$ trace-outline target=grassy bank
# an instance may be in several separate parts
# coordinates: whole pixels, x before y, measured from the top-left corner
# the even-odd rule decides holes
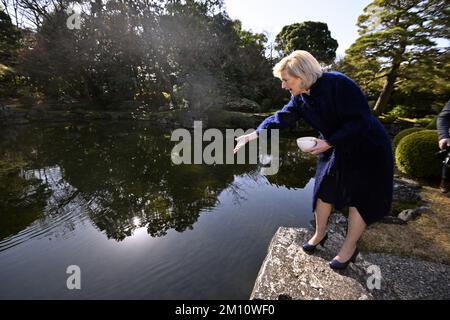
[[[439,192],[438,188],[430,186],[423,186],[421,190],[421,195],[424,200],[433,209],[433,214],[423,214],[415,220],[409,222],[405,225],[385,224],[377,223],[367,229],[360,242],[361,248],[366,251],[391,253],[403,256],[409,256],[440,263],[450,264],[450,197]]]

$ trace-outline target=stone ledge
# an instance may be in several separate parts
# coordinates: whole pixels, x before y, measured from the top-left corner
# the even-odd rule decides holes
[[[292,228],[280,227],[275,234],[270,243],[267,255],[258,274],[250,299],[274,300],[283,299],[356,300],[380,299],[384,300],[401,299],[450,299],[450,266],[385,254],[371,253],[359,253],[355,264],[351,263],[345,271],[334,271],[328,266],[328,262],[335,256],[344,240],[346,220],[342,215],[334,215],[330,218],[329,231],[329,237],[324,248],[319,246],[315,253],[311,255],[304,253],[301,245],[312,236],[312,231],[302,228]],[[368,278],[375,274],[368,268],[374,265],[380,268],[381,276],[380,289],[369,289],[367,285]]]

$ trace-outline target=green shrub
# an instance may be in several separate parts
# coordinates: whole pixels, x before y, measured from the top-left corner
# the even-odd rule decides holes
[[[437,128],[437,116],[435,116],[431,122],[426,126],[426,129],[432,130],[436,130]]]
[[[394,115],[388,114],[381,114],[383,115],[379,115],[378,118],[383,124],[390,124],[395,123],[398,119],[398,117]]]
[[[402,139],[412,133],[424,130],[424,128],[416,127],[411,128],[405,129],[401,131],[395,136],[393,140],[393,144],[394,150],[395,150],[398,144],[401,140]]]
[[[419,119],[416,119],[415,123],[421,127],[423,127],[431,130],[435,130],[437,128],[427,128],[429,124],[431,127],[433,120],[434,122],[435,116],[436,115],[428,115],[424,117]]]
[[[411,176],[421,178],[427,178],[440,176],[441,170],[441,160],[435,155],[438,150],[437,143],[437,130],[423,130],[408,135],[402,139],[400,141],[395,151],[395,158],[397,166],[399,170]]]
[[[412,113],[410,108],[407,106],[402,105],[398,105],[388,112],[389,115],[397,118],[400,117],[410,117]]]

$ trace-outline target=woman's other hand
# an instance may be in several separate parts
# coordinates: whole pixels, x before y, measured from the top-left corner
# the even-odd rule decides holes
[[[234,154],[242,147],[248,142],[258,138],[256,131],[249,134],[240,136],[234,139],[237,141],[237,144],[234,149]]]
[[[331,146],[324,140],[320,139],[316,139],[317,143],[315,147],[312,148],[309,152],[314,155],[316,155],[324,152],[331,148]]]
[[[447,146],[450,147],[450,140],[449,138],[445,139],[446,138],[439,140],[439,148],[442,150],[446,148]]]

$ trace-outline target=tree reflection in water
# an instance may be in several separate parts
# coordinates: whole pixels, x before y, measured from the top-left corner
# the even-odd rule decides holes
[[[12,235],[27,227],[33,220],[38,219],[41,225],[52,224],[61,215],[65,216],[65,228],[71,230],[76,219],[89,218],[95,226],[110,238],[120,241],[133,234],[133,230],[145,226],[150,235],[155,237],[164,236],[170,228],[180,232],[192,228],[201,213],[214,208],[217,204],[220,193],[227,188],[234,196],[235,201],[246,201],[234,179],[238,175],[244,175],[254,180],[261,178],[258,165],[172,165],[170,155],[175,142],[170,141],[170,133],[151,130],[143,123],[122,123],[118,124],[70,124],[55,126],[26,126],[4,129],[2,133],[7,138],[2,141],[3,158],[12,150],[27,162],[22,171],[17,171],[14,176],[21,183],[31,184],[40,181],[39,186],[47,192],[34,192],[39,201],[34,202],[35,210],[25,210],[28,214],[21,214],[12,209],[10,202],[3,204],[1,220],[18,221],[15,227],[1,223],[0,240]],[[280,139],[280,169],[278,174],[266,177],[268,183],[289,188],[303,188],[314,175],[314,158],[300,153],[295,144],[295,139]],[[10,190],[18,195],[24,192],[22,187]],[[6,191],[1,189],[1,196],[5,198]]]

